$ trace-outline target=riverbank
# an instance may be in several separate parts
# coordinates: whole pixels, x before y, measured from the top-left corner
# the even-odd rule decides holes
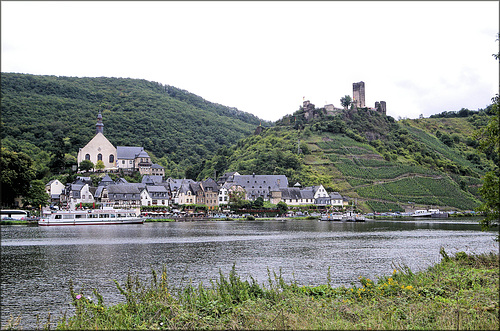
[[[375,281],[360,276],[359,283],[349,287],[330,287],[330,273],[327,284],[314,287],[286,284],[280,275],[270,272],[266,286],[251,280],[241,280],[234,267],[228,276],[222,275],[206,288],[204,284],[177,289],[167,282],[167,269],[158,275],[153,271],[150,283],[146,284],[131,276],[125,284],[117,284],[117,289],[124,297],[124,303],[106,307],[99,292],[82,293],[75,289],[70,290],[76,311],[74,315],[59,322],[57,329],[282,329],[445,329],[499,329],[499,254],[468,255],[460,251],[451,257],[441,249],[442,261],[423,272],[414,273],[405,266],[396,266],[392,275],[382,277]]]

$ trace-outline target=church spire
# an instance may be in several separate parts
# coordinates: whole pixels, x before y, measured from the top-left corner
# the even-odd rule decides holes
[[[103,130],[104,124],[102,122],[102,115],[100,110],[99,113],[97,117],[96,132],[96,134],[101,133],[103,134]]]

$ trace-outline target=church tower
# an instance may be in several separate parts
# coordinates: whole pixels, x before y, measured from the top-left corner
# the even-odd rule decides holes
[[[96,130],[96,134],[101,133],[103,134],[103,129],[104,125],[102,121],[102,115],[100,111],[97,117]]]

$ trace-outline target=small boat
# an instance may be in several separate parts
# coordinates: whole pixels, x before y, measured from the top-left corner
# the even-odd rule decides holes
[[[332,213],[331,214],[321,215],[323,216],[319,219],[322,221],[342,221],[342,214]]]
[[[99,225],[122,224],[140,224],[144,223],[144,218],[141,216],[137,216],[136,211],[124,209],[115,209],[108,207],[104,207],[103,209],[81,210],[60,210],[44,214],[38,221],[38,226],[80,225]]]
[[[363,222],[366,220],[364,216],[359,214],[357,214],[352,211],[348,211],[342,215],[342,221],[349,222]]]

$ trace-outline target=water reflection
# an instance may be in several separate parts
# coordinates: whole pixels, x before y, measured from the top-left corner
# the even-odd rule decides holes
[[[384,221],[360,223],[348,223],[305,221],[237,221],[233,222],[148,223],[142,225],[55,227],[2,227],[2,271],[1,275],[2,297],[2,326],[11,314],[17,316],[23,312],[22,326],[29,328],[34,326],[36,313],[45,316],[49,312],[60,317],[70,306],[68,283],[71,278],[77,288],[97,288],[103,295],[107,304],[123,300],[111,279],[123,283],[128,273],[139,274],[144,278],[150,275],[151,268],[159,270],[166,265],[170,283],[179,286],[202,281],[206,284],[218,277],[219,269],[227,274],[234,264],[242,278],[252,276],[260,283],[267,283],[268,270],[283,273],[285,279],[303,284],[314,285],[326,283],[329,266],[334,285],[348,285],[361,275],[372,278],[392,272],[392,263],[405,264],[415,271],[423,269],[440,259],[439,249],[442,245],[451,253],[461,250],[471,252],[498,251],[498,244],[493,241],[494,233],[481,232],[476,222],[443,222],[421,221],[410,222]]]

